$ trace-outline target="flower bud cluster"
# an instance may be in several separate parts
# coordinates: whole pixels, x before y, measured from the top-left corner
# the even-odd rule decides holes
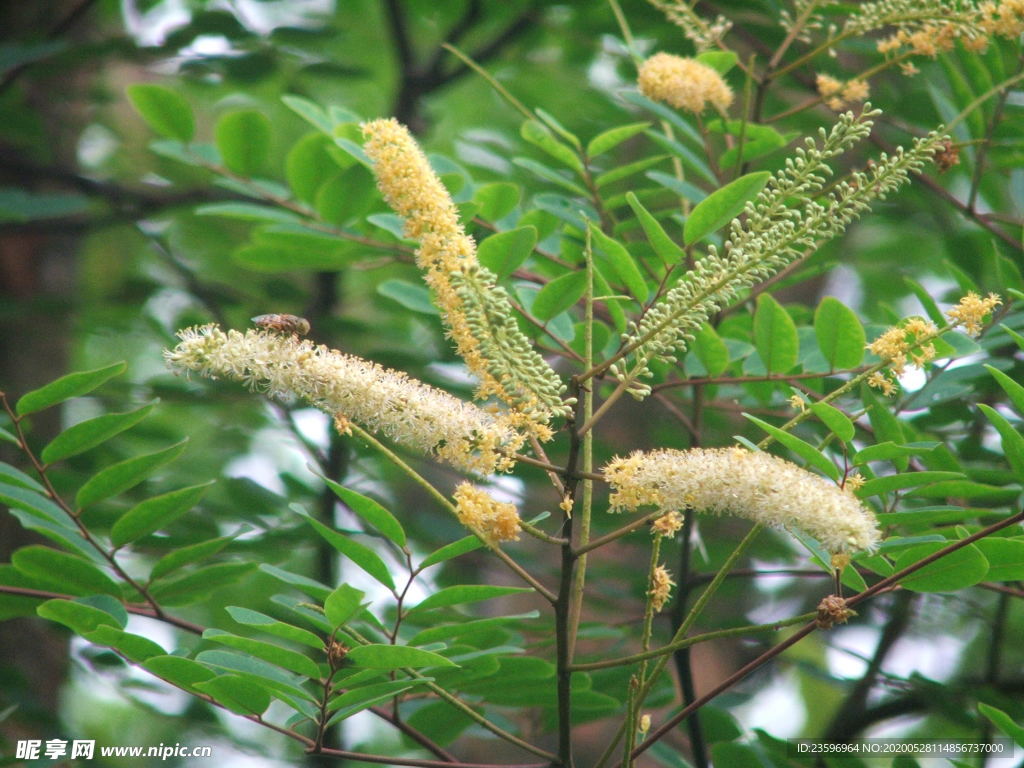
[[[630,323],[630,332],[623,337],[631,358],[611,370],[615,376],[630,383],[630,393],[640,398],[650,391],[638,378],[652,375],[647,364],[654,359],[674,362],[676,350],[685,349],[703,323],[728,303],[739,298],[741,291],[770,277],[803,254],[843,232],[847,225],[865,212],[874,200],[883,199],[901,186],[912,171],[918,171],[934,154],[943,138],[938,132],[916,140],[908,151],[899,146],[891,155],[883,153],[866,171],[855,171],[822,194],[827,179],[833,172],[828,162],[868,135],[877,112],[866,105],[862,114],[844,113],[828,134],[823,129],[817,142],[809,138],[773,177],[753,201],[748,202],[742,215],[733,220],[722,250],[709,245],[707,255],[697,261],[693,269],[646,312],[638,323]]]

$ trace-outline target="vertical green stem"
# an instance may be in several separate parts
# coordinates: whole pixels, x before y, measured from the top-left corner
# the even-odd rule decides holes
[[[646,682],[648,662],[645,658],[640,664],[638,672],[630,680],[627,715],[625,726],[626,739],[624,749],[623,768],[632,768],[632,761],[630,757],[636,738],[642,705],[641,693]],[[660,560],[661,536],[655,536],[653,540],[647,578],[648,589],[645,595],[645,609],[641,637],[642,651],[649,651],[655,611],[652,592],[654,583],[654,574]]]
[[[593,347],[594,295],[593,286],[594,268],[589,227],[586,232],[585,258],[586,274],[584,347],[585,369],[589,370],[593,365]],[[575,569],[576,576],[572,588],[569,631],[570,663],[574,654],[584,595],[587,555],[584,553],[576,556]],[[593,480],[584,477],[578,514],[579,522],[577,537],[574,547],[576,551],[589,544],[593,501]],[[593,434],[588,430],[582,437],[582,472],[593,473]],[[592,421],[593,414],[593,385],[583,385],[580,394],[582,398],[582,414],[584,422]]]
[[[669,644],[674,643],[683,638],[695,622],[717,589],[725,579],[733,567],[764,527],[756,523],[744,538],[730,554],[681,624]],[[649,676],[641,685],[636,697],[637,709],[641,708],[645,699],[654,683],[666,666],[672,655],[668,654],[660,658]],[[604,765],[625,733],[626,725],[624,722],[594,767],[599,768]]]

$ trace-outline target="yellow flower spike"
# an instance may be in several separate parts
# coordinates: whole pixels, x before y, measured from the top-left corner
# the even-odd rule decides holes
[[[496,397],[524,417],[519,422],[542,440],[551,437],[547,424],[553,416],[569,416],[571,403],[561,401],[566,386],[518,328],[507,292],[495,285],[495,276],[477,262],[475,241],[464,232],[454,202],[409,131],[393,118],[366,122],[362,127],[366,141],[364,146],[386,202],[405,219],[405,234],[420,242],[415,256],[457,349],[470,371],[480,380],[477,398]]]

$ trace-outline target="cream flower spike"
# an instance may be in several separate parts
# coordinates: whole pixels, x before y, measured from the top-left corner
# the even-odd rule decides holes
[[[698,114],[703,112],[710,106],[723,113],[733,102],[733,92],[716,70],[697,60],[661,52],[653,55],[640,66],[638,74],[638,87],[642,94],[651,100],[663,102],[673,107]]]
[[[254,390],[299,397],[334,417],[339,426],[349,421],[385,435],[403,446],[431,455],[463,471],[485,474],[512,469],[513,461],[508,455],[521,447],[526,438],[502,418],[496,418],[480,408],[401,373],[308,341],[259,329],[223,331],[214,324],[179,331],[180,344],[164,353],[167,364],[176,371],[195,372],[212,379],[224,378],[245,383]]]
[[[518,328],[507,292],[496,285],[496,276],[477,262],[475,241],[464,232],[453,200],[408,130],[394,119],[380,119],[363,124],[364,146],[386,202],[405,219],[405,234],[420,242],[415,257],[435,298],[456,349],[474,375],[480,380],[477,398],[495,396],[519,413],[518,423],[544,439],[551,436],[547,424],[553,416],[569,416],[571,403],[561,400],[565,385]]]
[[[667,511],[688,509],[715,514],[732,514],[772,527],[796,528],[811,535],[832,553],[875,549],[880,537],[877,521],[872,513],[850,493],[790,462],[766,453],[737,448],[720,449],[662,450],[634,453],[624,458],[613,459],[604,469],[605,478],[613,488],[610,500],[613,511],[634,510],[641,506],[653,505]]]

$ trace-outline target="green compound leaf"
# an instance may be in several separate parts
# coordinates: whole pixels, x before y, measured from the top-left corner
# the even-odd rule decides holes
[[[508,595],[532,592],[531,588],[508,587],[487,585],[458,585],[444,588],[429,596],[408,611],[410,613],[486,600]]]
[[[343,584],[333,591],[324,601],[324,613],[333,626],[340,627],[352,618],[360,609],[365,593],[346,584]]]
[[[915,572],[899,582],[903,587],[917,592],[953,592],[975,584],[985,578],[989,567],[988,561],[976,546],[969,545],[947,555]],[[922,544],[903,551],[895,560],[894,567],[897,571],[916,563],[925,557],[947,546],[950,542],[935,542]]]
[[[705,322],[696,333],[692,342],[692,347],[703,365],[708,375],[712,377],[721,375],[728,367],[730,360],[729,349],[713,327]]]
[[[205,216],[216,216],[244,221],[251,221],[281,224],[297,224],[303,221],[302,217],[290,211],[270,206],[253,203],[239,202],[223,202],[221,203],[211,203],[197,207],[195,211],[196,215]]]
[[[429,290],[422,285],[413,283],[399,278],[391,278],[377,285],[377,293],[396,302],[407,309],[423,314],[436,316],[440,313],[431,301]]]
[[[1003,452],[1018,480],[1024,481],[1024,436],[1004,417],[994,409],[983,403],[979,403],[978,406],[1000,434]]]
[[[306,677],[314,679],[319,677],[319,669],[316,663],[308,657],[296,651],[267,642],[241,636],[215,629],[208,629],[203,632],[203,638],[239,650],[287,670]]]
[[[113,627],[104,625],[88,632],[81,633],[86,639],[95,644],[113,648],[131,661],[140,663],[157,656],[163,656],[167,652],[160,645],[148,638]]]
[[[149,658],[141,664],[143,668],[160,678],[184,690],[195,690],[195,685],[213,678],[216,674],[207,667],[193,660],[179,656],[166,655]]]
[[[342,554],[390,590],[394,590],[395,586],[389,568],[376,552],[346,535],[332,529],[317,520],[300,512],[308,523],[319,533],[321,537]]]
[[[579,174],[583,174],[582,162],[573,149],[559,141],[550,130],[538,121],[530,120],[523,124],[520,131],[521,136],[527,141],[536,146],[562,164],[570,168]]]
[[[860,465],[875,461],[885,461],[928,453],[938,447],[939,443],[932,441],[898,445],[890,440],[869,446],[854,454],[851,461],[855,465]]]
[[[259,570],[282,582],[295,587],[306,594],[320,601],[324,600],[331,592],[330,588],[320,582],[305,576],[293,573],[272,565],[264,563],[259,566]]]
[[[993,366],[985,365],[985,367],[1001,386],[1008,396],[1018,414],[1024,417],[1024,386]]]
[[[165,137],[187,143],[192,140],[195,130],[195,121],[190,105],[181,95],[162,86],[151,84],[135,84],[127,87],[126,92],[129,99],[136,110],[153,130]]]
[[[746,174],[708,196],[693,209],[684,226],[684,242],[688,245],[697,241],[724,226],[742,212],[746,203],[754,198],[764,188],[771,175],[768,171]]]
[[[185,605],[205,599],[218,590],[233,583],[252,571],[255,564],[247,562],[225,562],[202,567],[175,579],[155,582],[149,591],[156,600],[167,605]]]
[[[87,394],[111,378],[124,372],[128,365],[122,361],[108,366],[88,371],[71,373],[35,390],[28,392],[19,399],[16,405],[16,413],[20,416],[31,414],[73,398]]]
[[[1017,744],[1024,747],[1024,727],[1016,723],[1011,717],[1001,710],[979,701],[978,707],[979,711],[997,727],[1002,732],[1012,739]]]
[[[201,542],[174,550],[160,558],[154,566],[150,574],[150,580],[157,580],[179,568],[206,558],[220,551],[239,534],[231,535]]]
[[[297,198],[308,203],[313,203],[320,186],[336,174],[340,168],[328,151],[328,147],[333,146],[333,142],[321,133],[310,133],[298,141],[287,154],[285,162],[286,179]]]
[[[414,680],[397,680],[356,688],[345,692],[331,700],[328,706],[328,711],[336,712],[328,722],[328,727],[376,704],[391,699],[398,694],[426,681]]]
[[[203,682],[197,682],[193,684],[193,688],[212,697],[216,701],[230,711],[244,715],[260,715],[269,707],[271,699],[270,694],[262,687],[241,675],[217,675]]]
[[[754,344],[768,373],[786,373],[796,365],[799,355],[799,338],[795,324],[788,312],[770,295],[763,293],[757,296],[757,303],[754,319]]]
[[[502,219],[514,210],[521,200],[521,189],[516,185],[509,182],[494,182],[482,185],[475,190],[473,200],[479,207],[479,215],[486,221],[496,221]]]
[[[78,491],[75,498],[76,506],[80,509],[121,493],[137,485],[159,468],[177,458],[183,451],[188,441],[187,437],[180,442],[165,449],[123,461],[103,469],[87,481]]]
[[[637,217],[644,231],[646,237],[659,257],[666,266],[673,266],[682,262],[686,253],[668,235],[657,220],[642,204],[634,193],[631,191],[626,193],[626,200]]]
[[[39,493],[46,493],[45,489],[42,485],[29,475],[14,467],[4,462],[0,462],[0,483]]]
[[[346,658],[358,667],[388,670],[404,668],[445,667],[459,666],[443,656],[432,652],[406,646],[371,644],[359,646],[350,650]]]
[[[225,609],[234,621],[242,625],[256,627],[261,631],[295,643],[307,646],[319,651],[323,650],[324,642],[319,636],[305,629],[285,623],[263,613],[239,606],[227,606]]]
[[[538,230],[532,226],[525,226],[492,235],[481,241],[478,247],[478,258],[481,263],[496,275],[499,280],[508,277],[526,260],[536,245],[538,237]]]
[[[213,482],[213,480],[203,484],[180,489],[147,499],[129,510],[114,523],[111,530],[111,543],[118,548],[167,526],[195,506]]]
[[[586,151],[588,157],[593,158],[611,150],[616,146],[649,128],[651,124],[647,122],[640,122],[620,126],[609,129],[596,136],[588,143]]]
[[[553,280],[540,289],[534,300],[531,310],[532,314],[540,321],[546,322],[576,304],[586,291],[587,281],[587,272],[579,270],[562,275]]]
[[[449,544],[443,546],[425,558],[418,567],[418,571],[426,568],[446,561],[480,548],[485,545],[480,539],[473,535],[469,535]]]
[[[1006,582],[1024,580],[1024,540],[990,536],[977,541],[975,544],[985,557],[989,564],[989,568],[985,576],[986,581]]]
[[[839,471],[835,464],[816,448],[799,438],[760,419],[744,412],[743,416],[761,428],[783,445],[791,450],[810,464],[824,472],[833,480],[838,481],[840,477]]]
[[[286,94],[281,97],[282,102],[294,112],[325,134],[331,134],[333,129],[333,123],[321,107],[308,99],[290,94]]]
[[[329,479],[323,478],[328,487],[351,509],[368,524],[394,543],[401,547],[406,546],[406,535],[404,529],[394,515],[374,500],[348,489]]]
[[[119,628],[124,626],[124,622],[120,622],[117,618],[106,611],[86,603],[62,599],[53,599],[45,602],[37,607],[36,612],[40,617],[63,624],[79,634],[84,634],[92,631],[103,625]]]
[[[256,110],[241,110],[224,114],[217,122],[215,129],[215,142],[226,167],[234,173],[247,177],[256,175],[263,169],[269,156],[271,139],[271,128],[269,119],[261,112]]]
[[[724,75],[732,69],[738,62],[738,56],[735,52],[729,51],[707,51],[696,56],[696,60],[717,71],[720,75]]]
[[[591,234],[597,247],[596,252],[598,269],[605,272],[605,278],[617,278],[617,281],[624,285],[638,302],[642,303],[646,301],[649,291],[645,280],[638,267],[635,259],[622,244],[603,233],[599,227],[591,222],[590,227]],[[603,254],[606,258],[602,260],[598,254]]]
[[[855,428],[853,422],[841,411],[825,402],[817,402],[810,405],[810,410],[838,437],[844,442],[850,442],[855,434]]]
[[[865,498],[883,493],[910,488],[915,488],[937,482],[949,480],[956,480],[964,477],[963,473],[947,471],[923,471],[919,472],[901,472],[897,474],[875,478],[867,481],[857,490],[856,495],[861,498]]]
[[[47,465],[80,454],[102,443],[134,426],[149,414],[155,406],[154,402],[133,411],[123,413],[107,414],[76,424],[62,432],[43,449],[40,456]]]
[[[82,557],[39,545],[32,545],[18,549],[12,556],[10,561],[18,571],[26,575],[51,584],[56,591],[79,595],[104,594],[118,598],[122,597],[122,590],[109,576],[92,563]]]
[[[819,347],[831,370],[856,368],[861,364],[865,351],[866,337],[863,327],[855,313],[836,298],[829,296],[823,298],[814,314],[814,328]]]

